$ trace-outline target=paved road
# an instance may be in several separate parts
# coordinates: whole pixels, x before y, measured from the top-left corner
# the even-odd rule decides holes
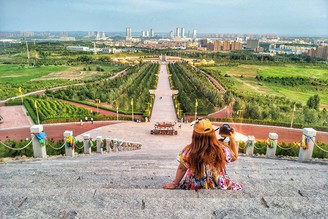
[[[158,79],[157,89],[155,92],[155,97],[152,115],[151,116],[151,121],[154,122],[172,122],[178,119],[176,115],[172,97],[172,89],[171,91],[168,75],[167,68],[165,63],[162,63],[160,67],[160,71]]]

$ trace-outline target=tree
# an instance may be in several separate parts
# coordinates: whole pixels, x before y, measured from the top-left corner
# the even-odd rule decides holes
[[[316,95],[312,96],[308,99],[307,104],[307,105],[309,108],[318,110],[319,109],[320,99],[319,95]]]

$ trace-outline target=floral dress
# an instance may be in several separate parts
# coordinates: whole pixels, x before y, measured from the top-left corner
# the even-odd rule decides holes
[[[180,188],[189,190],[208,189],[213,189],[236,190],[244,190],[244,186],[235,182],[232,182],[230,178],[226,173],[225,169],[221,171],[216,169],[212,164],[205,165],[205,172],[204,177],[200,178],[196,178],[190,166],[189,159],[189,146],[186,146],[178,156],[177,155],[177,160],[188,169],[185,178],[180,185]],[[232,153],[228,147],[222,146],[226,159],[227,164],[232,161]]]

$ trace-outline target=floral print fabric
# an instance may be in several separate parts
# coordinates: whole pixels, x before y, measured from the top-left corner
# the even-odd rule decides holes
[[[185,178],[180,185],[180,188],[189,190],[208,189],[213,189],[236,190],[244,190],[244,186],[235,182],[232,182],[230,178],[226,173],[225,169],[221,171],[216,169],[210,164],[205,165],[205,172],[204,177],[200,178],[196,178],[192,170],[188,161],[189,159],[189,146],[186,146],[182,151],[177,157],[177,160],[188,169]],[[222,146],[226,159],[227,164],[232,161],[232,153],[228,147]]]

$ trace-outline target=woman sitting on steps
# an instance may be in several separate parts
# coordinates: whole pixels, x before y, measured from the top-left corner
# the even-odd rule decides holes
[[[164,189],[174,189],[178,188],[191,190],[206,189],[215,189],[238,190],[244,190],[244,186],[240,184],[231,181],[225,170],[226,164],[237,160],[238,156],[238,152],[235,143],[233,130],[229,135],[225,136],[230,138],[230,145],[228,146],[224,145],[218,141],[214,130],[210,121],[202,119],[203,120],[196,120],[194,126],[191,144],[187,145],[178,156],[177,158],[180,163],[177,169],[176,176],[173,182],[162,185]],[[184,180],[180,182],[185,174],[187,175]]]

